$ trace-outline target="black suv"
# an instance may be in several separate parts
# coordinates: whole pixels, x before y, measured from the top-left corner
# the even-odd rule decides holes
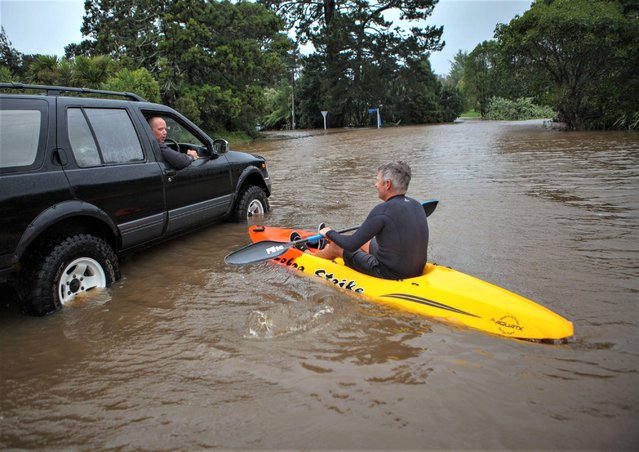
[[[166,106],[147,102],[135,94],[62,87],[0,83],[0,284],[15,284],[24,313],[43,315],[59,309],[78,294],[109,285],[120,277],[118,256],[207,224],[228,219],[242,223],[250,216],[267,212],[271,186],[265,160],[259,156],[230,151],[226,140],[213,140],[181,114]],[[163,117],[169,130],[165,143],[180,153],[194,148],[200,156],[184,169],[176,170],[163,160],[160,146],[147,122],[150,117]]]

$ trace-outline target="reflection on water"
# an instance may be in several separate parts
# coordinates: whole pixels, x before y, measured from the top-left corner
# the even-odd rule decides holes
[[[493,449],[636,448],[639,398],[638,283],[639,135],[611,132],[568,133],[543,129],[538,121],[518,123],[469,121],[452,125],[376,129],[292,132],[294,139],[269,139],[244,148],[266,156],[273,181],[272,211],[263,219],[267,224],[313,229],[322,221],[337,229],[359,224],[376,203],[375,168],[393,158],[409,161],[414,174],[409,193],[418,200],[440,199],[437,211],[428,219],[431,230],[429,258],[530,297],[574,321],[576,336],[574,343],[556,346],[518,342],[457,328],[355,298],[267,263],[243,267],[226,267],[223,256],[249,242],[245,225],[221,224],[128,257],[122,264],[123,281],[93,297],[79,300],[58,314],[41,319],[21,317],[13,307],[5,308],[0,323],[1,382],[0,443],[4,448],[69,449],[396,449],[470,448]]]

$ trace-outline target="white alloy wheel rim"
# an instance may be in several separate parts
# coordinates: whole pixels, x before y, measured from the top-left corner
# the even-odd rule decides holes
[[[247,211],[247,218],[249,218],[255,215],[263,215],[264,213],[264,207],[262,203],[258,200],[252,200],[249,205]]]
[[[59,286],[59,290],[60,300],[63,305],[75,298],[78,294],[83,293],[95,288],[102,288],[106,287],[106,276],[102,267],[96,260],[87,257],[83,257],[73,261],[66,267],[61,276]]]

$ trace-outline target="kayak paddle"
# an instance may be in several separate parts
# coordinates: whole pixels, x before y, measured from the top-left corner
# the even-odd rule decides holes
[[[308,242],[316,241],[324,237],[321,233],[306,238],[288,242],[281,242],[268,240],[250,244],[229,254],[225,258],[226,263],[232,265],[241,265],[250,264],[272,259],[280,256],[285,253],[292,247]],[[424,211],[427,217],[433,213],[438,204],[438,200],[430,200],[422,203]],[[345,233],[358,229],[361,225],[337,231],[339,233]]]

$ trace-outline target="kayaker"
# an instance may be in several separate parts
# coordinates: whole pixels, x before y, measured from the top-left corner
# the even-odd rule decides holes
[[[385,279],[403,279],[421,275],[427,260],[427,251],[429,235],[427,220],[423,207],[418,201],[405,196],[411,177],[411,169],[405,162],[396,161],[379,166],[377,170],[376,188],[380,199],[384,201],[373,208],[364,222],[354,234],[350,235],[341,234],[329,228],[321,228],[319,232],[330,240],[328,244],[313,255],[332,260],[338,257],[343,258],[346,265],[360,272]]]

